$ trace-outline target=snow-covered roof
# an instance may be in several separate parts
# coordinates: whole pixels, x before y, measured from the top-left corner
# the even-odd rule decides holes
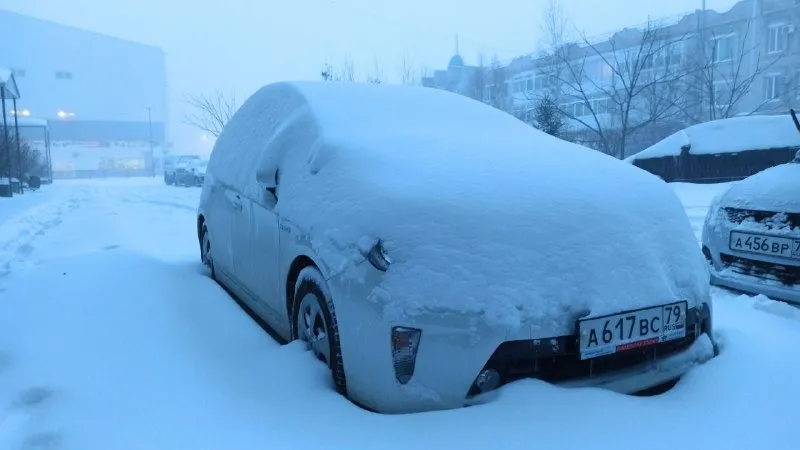
[[[628,161],[669,156],[679,156],[682,146],[691,145],[689,153],[697,155],[704,154],[732,153],[746,151],[800,147],[800,133],[796,128],[790,116],[786,114],[769,116],[749,116],[724,119],[707,122],[691,126],[670,136],[637,154],[627,158]]]
[[[47,127],[48,125],[47,121],[43,119],[39,119],[30,117],[17,117],[17,122],[20,127]],[[8,119],[9,126],[14,124],[14,118],[12,117]]]
[[[3,96],[7,99],[18,99],[20,96],[16,81],[10,68],[0,67],[0,87],[4,88],[0,94],[0,96]]]

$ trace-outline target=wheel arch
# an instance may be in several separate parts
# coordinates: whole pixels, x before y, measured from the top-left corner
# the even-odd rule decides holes
[[[294,303],[295,288],[300,274],[306,268],[312,267],[322,272],[319,265],[309,256],[302,254],[295,257],[290,266],[286,276],[285,291],[287,317],[290,323],[293,319],[292,315]]]
[[[202,233],[203,227],[205,224],[205,218],[203,214],[201,213],[202,214],[198,214],[197,221],[197,234],[198,242],[202,242]]]

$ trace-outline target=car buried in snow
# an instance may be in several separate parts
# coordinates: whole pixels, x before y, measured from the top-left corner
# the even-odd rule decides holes
[[[800,149],[793,160],[767,169],[734,183],[713,200],[706,217],[702,234],[703,250],[710,267],[712,284],[750,293],[763,295],[800,305]],[[795,118],[795,123],[800,133],[800,126]]]
[[[666,184],[654,176],[599,152],[546,135],[501,111],[453,93],[428,88],[349,83],[286,82],[267,85],[251,96],[227,123],[212,151],[198,209],[197,232],[201,259],[214,277],[285,341],[299,340],[330,369],[336,389],[359,405],[389,414],[459,407],[488,401],[502,385],[527,377],[565,386],[605,388],[627,394],[669,384],[716,354],[707,269],[680,201]]]

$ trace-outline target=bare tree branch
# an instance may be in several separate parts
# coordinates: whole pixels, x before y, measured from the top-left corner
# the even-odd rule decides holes
[[[227,97],[218,90],[212,96],[200,95],[198,96],[190,95],[186,97],[186,102],[192,107],[193,111],[185,115],[184,122],[212,135],[217,138],[229,120],[237,110],[237,104],[235,95]]]
[[[738,41],[730,58],[723,55],[718,58],[727,58],[715,61],[721,50],[720,40],[728,38],[713,33],[707,42],[700,42],[698,50],[690,61],[690,82],[696,86],[698,91],[694,101],[684,112],[693,122],[699,122],[727,118],[740,114],[752,114],[761,110],[770,101],[765,99],[757,104],[747,107],[741,103],[753,90],[756,81],[783,57],[783,53],[767,58],[763,57],[761,50],[761,42],[757,39],[751,44],[752,23],[748,19],[744,34],[736,37]]]
[[[408,55],[404,54],[397,68],[398,76],[401,84],[406,85],[413,85],[418,83],[414,69],[414,64],[413,59]]]
[[[371,74],[367,74],[366,79],[367,82],[375,84],[382,84],[384,80],[383,70],[376,56],[373,62],[373,69]]]
[[[549,35],[555,45],[547,57],[549,65],[542,75],[549,75],[557,92],[556,98],[565,106],[562,111],[579,129],[595,137],[595,144],[599,150],[621,158],[627,157],[627,145],[634,134],[677,116],[681,112],[680,102],[685,99],[683,79],[687,72],[673,55],[673,49],[686,40],[686,36],[669,36],[664,28],[649,22],[642,30],[623,30],[604,42],[594,45],[584,34],[580,44],[565,44],[560,41],[564,28],[563,21],[552,18],[544,21],[550,28]]]

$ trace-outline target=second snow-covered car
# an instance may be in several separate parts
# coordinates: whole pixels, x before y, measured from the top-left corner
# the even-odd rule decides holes
[[[707,268],[681,203],[668,186],[653,175],[595,151],[551,137],[494,108],[456,94],[428,88],[347,83],[272,83],[252,95],[228,122],[213,148],[199,206],[196,230],[203,260],[213,275],[286,340],[300,339],[331,371],[336,389],[356,402],[379,412],[396,413],[456,407],[483,401],[487,393],[517,379],[531,377],[566,386],[597,386],[628,394],[669,383],[715,355]]]
[[[750,293],[758,293],[800,305],[800,150],[794,160],[765,170],[733,184],[713,201],[706,218],[702,235],[703,251],[711,266],[711,279],[714,284]]]

